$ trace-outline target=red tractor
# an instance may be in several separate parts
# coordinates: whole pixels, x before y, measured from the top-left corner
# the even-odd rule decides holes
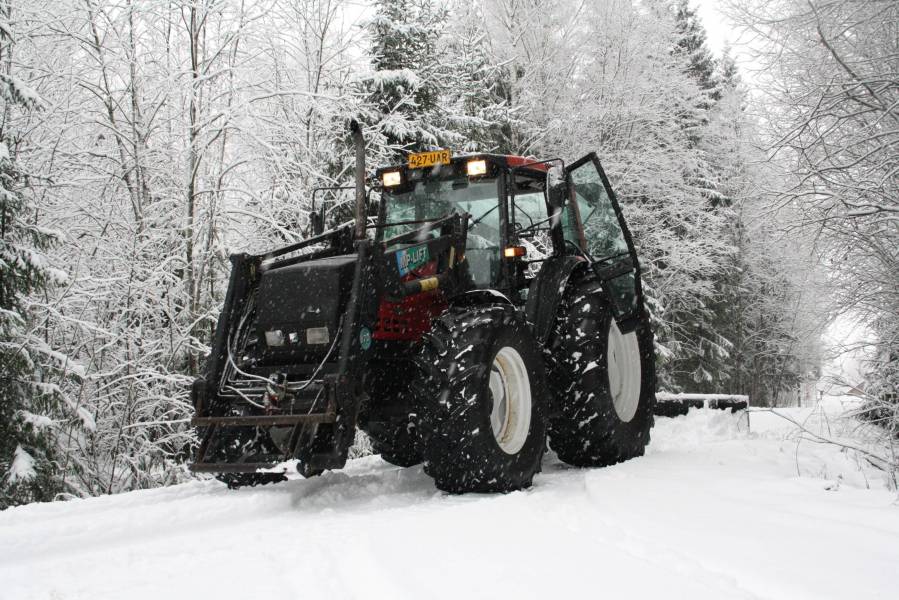
[[[228,290],[204,376],[191,388],[200,443],[192,471],[213,473],[233,487],[283,480],[278,465],[296,458],[298,471],[306,477],[344,466],[358,426],[385,460],[404,467],[421,463],[439,488],[451,492],[502,492],[529,487],[548,445],[566,464],[601,467],[643,454],[652,427],[655,380],[652,333],[644,304],[638,259],[620,208],[595,153],[571,163],[492,154],[450,155],[448,150],[410,155],[406,164],[378,169],[372,190],[365,187],[364,145],[359,127],[352,124],[356,150],[355,220],[324,232],[322,215],[315,212],[311,238],[261,255],[234,254]],[[381,197],[378,203],[368,202],[371,190]]]

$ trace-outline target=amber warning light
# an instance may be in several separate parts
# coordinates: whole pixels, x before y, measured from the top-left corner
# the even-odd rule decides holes
[[[515,246],[511,247],[506,247],[504,250],[504,256],[507,258],[513,258],[522,257],[526,255],[526,248],[522,246]]]

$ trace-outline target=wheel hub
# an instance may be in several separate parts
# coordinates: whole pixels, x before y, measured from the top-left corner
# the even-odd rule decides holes
[[[609,329],[607,351],[609,387],[616,413],[621,421],[628,422],[632,420],[637,410],[639,404],[641,388],[641,363],[636,332],[621,334],[616,322],[612,321]]]
[[[530,382],[525,364],[519,353],[512,347],[502,347],[492,362],[488,385],[492,401],[490,419],[491,429],[500,448],[508,454],[516,454],[523,447],[529,432],[532,407],[532,402]]]

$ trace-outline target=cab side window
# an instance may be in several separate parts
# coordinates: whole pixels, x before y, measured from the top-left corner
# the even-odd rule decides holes
[[[612,302],[616,319],[622,322],[634,316],[638,309],[636,266],[613,199],[601,173],[598,157],[591,153],[567,168],[572,186],[563,216],[563,232],[565,239],[585,251],[595,261],[595,265]]]
[[[570,239],[589,253],[597,261],[628,253],[628,247],[613,206],[598,171],[590,162],[570,172],[574,186],[574,199],[577,204],[569,203],[564,230],[567,239]],[[574,210],[578,212],[583,228],[584,240],[577,239],[578,232],[574,226],[575,218]]]

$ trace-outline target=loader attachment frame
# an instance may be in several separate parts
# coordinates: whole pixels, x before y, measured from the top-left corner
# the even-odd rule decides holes
[[[207,377],[196,382],[192,390],[196,414],[191,424],[203,431],[195,462],[189,467],[196,472],[253,472],[295,458],[300,461],[300,472],[307,475],[326,469],[343,467],[354,438],[362,391],[361,386],[366,350],[356,339],[365,327],[360,325],[361,314],[373,315],[374,294],[367,294],[364,303],[359,295],[373,289],[371,243],[366,237],[365,142],[360,124],[354,120],[348,124],[355,151],[355,218],[353,223],[262,255],[251,256],[243,254],[232,257],[232,270],[224,307],[218,323]],[[333,341],[318,366],[300,383],[289,384],[289,374],[276,371],[267,377],[242,371],[233,357],[232,337],[243,337],[242,325],[250,315],[253,300],[264,270],[286,269],[321,259],[336,258],[356,252],[349,295]],[[247,402],[235,415],[233,403],[220,396],[226,375],[231,370],[244,376],[243,387],[266,383],[262,394],[264,415],[244,413],[261,406],[238,388],[238,382],[226,387]],[[264,460],[246,460],[235,463],[228,459],[238,453],[222,445],[221,431],[242,427],[246,442],[232,436],[231,443],[236,442],[242,458],[247,458],[247,448],[252,447],[250,457],[261,456]],[[329,243],[325,249],[309,253],[301,251],[323,241]],[[336,346],[338,350],[336,364],[325,368]],[[225,460],[210,459],[209,453],[212,446]],[[326,326],[315,328],[318,335],[331,336]],[[289,433],[280,430],[280,444],[273,434],[279,427],[290,428]],[[323,394],[325,409],[315,412]],[[279,405],[289,396],[290,404],[284,407]],[[332,268],[332,280],[341,274]],[[268,334],[284,335],[280,329]],[[307,344],[313,344],[306,329]],[[299,339],[300,332],[290,332]]]
[[[370,288],[370,259],[369,241],[362,240],[355,243],[356,253],[352,285],[344,316],[341,321],[339,337],[333,343],[338,357],[332,364],[332,371],[317,377],[315,370],[303,384],[316,398],[310,403],[300,403],[300,414],[295,403],[290,414],[233,414],[233,404],[218,396],[231,350],[228,345],[243,317],[261,269],[274,258],[295,252],[316,243],[330,240],[331,246],[323,250],[278,261],[275,268],[288,266],[339,254],[353,229],[345,227],[263,255],[232,255],[232,270],[223,310],[218,324],[212,353],[207,367],[207,376],[195,382],[192,391],[195,413],[190,425],[200,428],[201,440],[195,459],[189,468],[195,472],[250,472],[271,468],[284,461],[298,459],[309,472],[343,466],[354,435],[359,393],[358,382],[364,369],[364,357],[354,339],[358,335],[361,305],[359,298],[363,288]],[[256,434],[274,427],[291,428],[280,455],[268,455],[265,460],[245,462],[227,462],[209,455],[219,436],[235,428],[254,428]],[[322,425],[332,428],[327,436],[322,436],[319,430]],[[329,437],[332,443],[315,443],[317,437]],[[323,396],[324,402],[317,401]]]
[[[362,384],[370,357],[371,333],[375,330],[380,300],[399,300],[434,289],[450,291],[463,288],[466,274],[463,257],[468,215],[455,214],[427,223],[423,227],[380,243],[368,239],[354,240],[354,223],[262,255],[233,254],[232,271],[205,376],[195,381],[191,392],[196,414],[190,424],[200,429],[200,444],[190,469],[195,472],[223,472],[246,473],[269,470],[286,461],[297,459],[299,472],[307,475],[344,466],[353,441],[360,407],[365,395]],[[260,404],[239,390],[234,391],[244,399],[221,395],[229,387],[229,373],[241,371],[233,354],[233,339],[239,337],[241,323],[246,322],[262,273],[334,259],[346,260],[353,259],[353,272],[343,315],[330,350],[318,365],[306,364],[267,369],[272,378],[282,370],[294,379],[278,385],[271,381],[256,384],[252,392],[294,395],[291,400],[259,413]],[[400,279],[394,254],[411,249],[426,248],[442,267],[431,276]],[[269,452],[254,452],[235,460],[222,444],[240,436],[242,429],[244,438],[258,438],[278,433],[280,444],[265,442]],[[313,252],[297,254],[310,246],[326,242],[328,246]],[[420,241],[426,231],[438,231],[438,236]],[[401,250],[385,253],[386,246],[399,245]]]

